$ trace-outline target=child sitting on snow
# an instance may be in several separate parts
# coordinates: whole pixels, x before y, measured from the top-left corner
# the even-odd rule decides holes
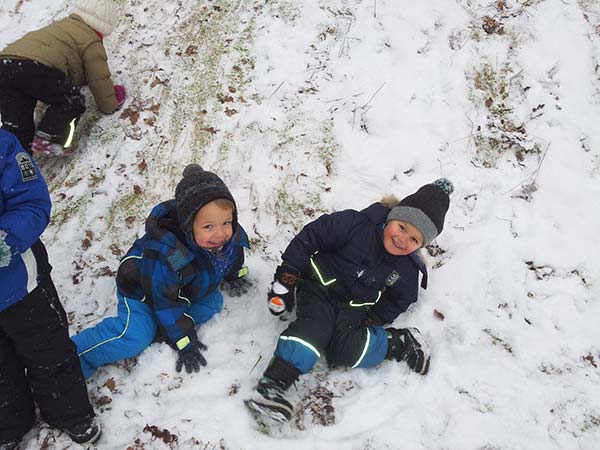
[[[85,110],[85,100],[77,86],[88,85],[100,110],[105,113],[113,113],[124,103],[126,93],[123,86],[113,84],[107,62],[107,57],[102,38],[112,31],[118,18],[118,7],[114,0],[79,0],[73,8],[71,15],[36,31],[31,32],[6,47],[0,54],[0,114],[3,128],[16,135],[26,150],[45,154],[64,155],[72,154],[75,149],[73,142],[76,124]],[[34,111],[38,100],[49,105],[36,131],[34,121]]]
[[[51,205],[47,186],[31,157],[21,146],[16,137],[4,130],[0,130],[0,450],[12,450],[18,447],[22,438],[34,424],[36,404],[39,409],[41,418],[52,427],[66,431],[76,443],[92,444],[102,433],[90,403],[75,346],[69,337],[67,317],[59,299],[51,277],[51,268],[45,248],[39,238],[49,222]]]
[[[236,204],[228,188],[216,174],[203,170],[198,164],[191,164],[184,169],[183,178],[176,187],[175,198],[155,206],[146,222],[146,233],[136,241],[121,261],[117,275],[117,317],[107,318],[92,328],[84,330],[73,337],[78,349],[84,374],[88,379],[99,366],[137,355],[151,344],[158,332],[178,353],[176,369],[179,373],[184,366],[187,373],[196,372],[207,363],[200,351],[207,348],[198,340],[195,327],[208,320],[222,309],[223,299],[219,285],[231,295],[239,295],[246,293],[251,284],[245,277],[248,271],[244,264],[244,247],[248,248],[248,238],[243,228],[238,224]]]
[[[417,192],[390,206],[376,203],[361,211],[347,210],[322,216],[305,226],[291,242],[282,256],[282,264],[277,268],[268,298],[270,311],[276,315],[291,311],[297,300],[297,317],[279,337],[273,358],[257,385],[255,397],[245,401],[246,405],[255,412],[282,422],[292,418],[293,407],[285,397],[286,391],[299,375],[309,372],[323,352],[330,364],[364,368],[375,366],[385,359],[405,360],[410,368],[421,374],[427,374],[430,361],[429,348],[417,328],[383,328],[383,324],[390,324],[417,299],[419,270],[423,274],[422,287],[426,288],[427,276],[426,269],[417,251],[441,234],[453,187],[448,180],[443,178],[421,187]]]

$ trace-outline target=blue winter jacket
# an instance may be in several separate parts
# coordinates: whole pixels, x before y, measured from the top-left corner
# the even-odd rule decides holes
[[[32,249],[49,222],[51,207],[51,203],[46,183],[31,157],[22,147],[17,138],[7,131],[0,129],[0,300],[0,311],[4,310],[20,300],[37,286],[39,273],[36,257],[41,243],[36,248]]]
[[[325,215],[306,225],[290,243],[282,256],[284,262],[302,271],[304,277],[313,278],[322,284],[327,285],[336,298],[352,307],[369,310],[370,315],[382,323],[390,323],[412,303],[417,300],[419,270],[423,273],[425,287],[427,273],[423,262],[416,252],[406,256],[395,256],[388,253],[383,246],[383,232],[390,209],[378,202],[361,211],[347,210]]]
[[[243,247],[248,247],[248,239],[246,233],[241,226],[237,225],[233,237],[226,243],[221,252],[223,260],[220,271],[215,265],[209,252],[186,240],[178,222],[174,200],[169,200],[154,207],[146,222],[146,233],[136,241],[121,261],[117,275],[117,289],[122,296],[146,302],[155,312],[160,329],[174,347],[180,339],[193,334],[195,325],[193,319],[185,313],[191,303],[200,301],[217,288],[222,280],[235,278],[244,261]]]

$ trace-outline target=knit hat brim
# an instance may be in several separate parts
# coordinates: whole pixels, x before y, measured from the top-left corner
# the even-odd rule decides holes
[[[417,228],[423,236],[424,241],[422,245],[426,246],[437,237],[438,233],[437,228],[428,216],[421,210],[417,208],[406,206],[397,206],[392,209],[388,215],[387,220],[398,220],[407,222]]]

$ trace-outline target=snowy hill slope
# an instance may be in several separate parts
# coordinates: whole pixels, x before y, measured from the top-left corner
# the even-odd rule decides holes
[[[246,1],[126,1],[117,30],[105,40],[114,79],[126,85],[129,95],[123,109],[110,117],[95,111],[92,98],[81,127],[80,153],[69,159],[37,159],[53,192],[53,221],[44,235],[54,269],[54,278],[75,332],[115,313],[114,276],[120,256],[143,230],[143,219],[155,203],[170,197],[185,165],[194,161],[220,174],[232,189],[253,244],[248,260],[256,288],[250,296],[225,300],[225,311],[198,331],[207,346],[207,368],[192,376],[176,374],[174,351],[156,343],[137,359],[103,368],[87,383],[105,432],[97,448],[116,449],[478,449],[596,449],[600,438],[600,328],[600,266],[596,234],[600,228],[600,4],[594,0],[454,1],[405,2],[396,0]],[[433,345],[432,371],[425,378],[412,373],[405,366],[385,361],[377,370],[328,370],[323,362],[291,394],[300,411],[292,424],[269,436],[260,433],[242,404],[270,358],[277,334],[286,326],[266,311],[265,294],[281,252],[297,230],[324,211],[363,207],[389,193],[402,197],[442,175],[452,179],[456,187],[444,232],[429,250],[430,287],[394,325],[418,326]],[[0,5],[0,46],[66,13],[69,4],[47,0],[26,0]],[[65,436],[40,424],[27,435],[22,448],[77,448]]]

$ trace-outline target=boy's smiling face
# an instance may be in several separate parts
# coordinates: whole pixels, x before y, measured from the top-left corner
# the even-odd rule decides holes
[[[420,248],[423,244],[424,239],[422,233],[414,226],[407,222],[399,220],[390,220],[384,229],[383,236],[383,242],[385,250],[389,253],[395,256],[402,256],[410,254]]]
[[[195,243],[200,247],[206,249],[216,251],[220,250],[227,241],[232,237],[233,231],[233,210],[230,208],[225,208],[216,203],[218,201],[211,201],[205,205],[196,213],[192,227],[194,239]]]

